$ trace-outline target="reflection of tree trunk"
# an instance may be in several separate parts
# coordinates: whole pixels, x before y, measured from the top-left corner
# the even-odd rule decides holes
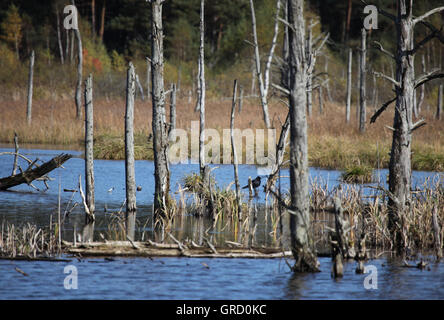
[[[303,0],[288,0],[288,22],[294,27],[289,29],[289,37],[290,59],[289,63],[290,71],[290,93],[289,97],[290,115],[290,182],[291,204],[290,221],[291,247],[295,260],[294,271],[306,272],[307,271],[317,271],[319,263],[315,254],[311,251],[312,243],[310,233],[309,194],[308,189],[308,158],[307,135],[306,102],[307,103],[306,87],[307,81],[307,63],[305,55],[305,24],[303,14]]]
[[[95,241],[94,240],[94,227],[95,223],[93,222],[89,222],[91,223],[87,223],[83,226],[82,233],[82,242],[86,242],[86,243]]]

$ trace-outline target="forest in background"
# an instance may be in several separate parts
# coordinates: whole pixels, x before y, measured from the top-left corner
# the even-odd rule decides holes
[[[55,93],[64,99],[70,97],[74,88],[76,61],[76,42],[72,31],[63,29],[63,8],[72,2],[65,0],[7,0],[0,3],[0,83],[3,99],[12,96],[23,96],[17,89],[25,86],[29,56],[33,49],[36,53],[36,91],[33,98],[54,98]],[[79,11],[84,57],[85,74],[93,72],[97,83],[96,96],[120,94],[124,91],[124,79],[127,62],[132,60],[144,84],[146,69],[145,57],[150,56],[150,10],[146,2],[138,0],[76,0],[75,4]],[[209,96],[228,96],[231,91],[232,80],[236,78],[245,88],[252,89],[253,49],[249,42],[252,38],[250,5],[247,0],[213,0],[207,2],[205,14],[205,58]],[[359,48],[364,5],[358,0],[306,0],[306,19],[321,22],[313,29],[315,38],[323,31],[331,34],[322,56],[318,59],[317,72],[327,72],[334,100],[344,101],[345,76],[347,55],[345,48]],[[167,61],[165,71],[166,83],[174,82],[193,90],[196,77],[199,41],[199,0],[168,0],[164,8],[165,57]],[[380,15],[378,30],[373,30],[369,35],[369,69],[390,73],[391,65],[388,59],[372,48],[373,41],[380,41],[389,52],[396,50],[392,39],[395,32],[393,25]],[[275,0],[255,0],[258,37],[262,60],[266,60],[273,35]],[[420,54],[426,54],[426,69],[431,69],[442,64],[443,51],[439,41],[433,39]],[[414,10],[419,13],[441,4],[441,0],[426,0],[415,3]],[[388,10],[395,10],[393,1],[381,0],[372,2]],[[427,97],[436,102],[437,90],[429,85]],[[282,26],[276,51],[278,57],[282,51],[283,36]],[[426,35],[425,27],[419,26],[415,35],[419,40]],[[435,25],[441,25],[444,17],[439,14],[430,18]],[[416,63],[419,74],[421,66],[419,56]],[[275,65],[274,76],[279,78],[279,73]],[[384,98],[384,92],[383,87],[380,95]],[[387,96],[391,90],[385,90]]]

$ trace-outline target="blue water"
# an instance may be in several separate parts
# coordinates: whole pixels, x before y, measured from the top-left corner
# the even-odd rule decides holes
[[[245,299],[408,299],[444,299],[444,264],[431,263],[430,271],[400,267],[401,262],[382,259],[372,260],[366,264],[376,266],[377,279],[372,284],[377,284],[377,289],[365,289],[364,282],[366,277],[376,273],[354,274],[355,262],[346,264],[344,277],[339,280],[332,279],[330,274],[331,263],[329,258],[320,258],[322,272],[313,274],[293,274],[282,259],[267,260],[257,259],[218,259],[162,258],[152,260],[144,258],[118,258],[113,261],[98,259],[74,260],[69,263],[0,261],[0,299],[187,299],[191,300],[222,299],[236,300]],[[66,290],[64,286],[65,277],[70,276],[71,272],[64,273],[64,268],[69,265],[75,266],[77,270],[77,289]],[[25,276],[14,270],[16,266],[29,275]]]
[[[178,258],[116,258],[113,262],[102,259],[86,259],[79,261],[75,259],[68,263],[11,261],[0,260],[0,299],[235,299],[444,299],[444,263],[430,263],[430,271],[403,267],[401,262],[383,258],[367,262],[377,267],[378,277],[378,288],[369,290],[364,287],[364,280],[367,275],[356,275],[354,262],[346,264],[344,278],[336,281],[330,277],[331,261],[327,258],[320,258],[322,272],[314,274],[294,275],[282,259],[200,259]],[[62,189],[77,189],[79,175],[84,176],[84,162],[80,152],[69,151],[76,156],[50,174],[54,181],[49,182],[50,190],[39,192],[25,185],[17,186],[10,192],[0,192],[0,219],[13,223],[31,222],[40,226],[47,226],[50,216],[54,217],[57,210],[59,182]],[[109,210],[119,210],[125,198],[124,161],[95,160],[95,193],[97,213],[96,231],[105,232],[106,226],[99,224],[108,214],[103,212],[105,207]],[[154,188],[153,165],[152,161],[136,161],[136,184],[143,188],[137,193],[138,217],[148,216],[153,199]],[[310,168],[310,180],[327,186],[331,189],[341,184],[339,171]],[[174,193],[185,175],[198,171],[198,165],[171,165],[171,188]],[[234,180],[233,167],[229,165],[219,165],[213,172],[219,187],[226,187]],[[64,288],[64,268],[68,265],[76,266],[78,273],[78,290],[68,290]],[[78,231],[84,220],[80,206],[65,223],[64,237],[72,237],[72,227],[76,224]],[[32,159],[38,157],[44,162],[65,150],[30,150],[22,149],[21,153]],[[443,173],[413,172],[413,187],[421,186],[428,177],[430,183],[443,177]],[[240,165],[239,178],[242,185],[246,184],[249,176],[253,178],[262,172],[256,166]],[[0,177],[11,175],[13,156],[0,156]],[[188,217],[186,229],[202,232],[209,227],[193,217]],[[70,203],[81,201],[77,193],[70,202],[71,192],[61,192],[61,211]],[[387,170],[375,171],[375,178],[385,185]],[[282,190],[288,189],[288,170],[282,170]],[[269,229],[261,225],[257,233],[267,237]],[[264,202],[264,195],[261,189],[256,202]],[[23,275],[15,270],[16,266],[29,275]],[[364,193],[371,193],[372,189],[362,187]],[[44,188],[43,183],[35,182],[37,188]],[[4,147],[0,152],[13,150]],[[26,169],[26,164],[21,161],[21,166]]]

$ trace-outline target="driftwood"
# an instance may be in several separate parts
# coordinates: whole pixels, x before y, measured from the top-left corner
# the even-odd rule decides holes
[[[61,165],[73,156],[69,154],[61,154],[49,161],[33,169],[31,165],[30,167],[25,171],[18,174],[3,178],[0,179],[0,190],[6,190],[8,189],[24,183],[31,184],[31,182],[37,179],[42,177],[51,171],[61,166]]]
[[[209,247],[197,246],[193,244],[178,243],[172,244],[156,243],[152,241],[145,242],[127,241],[92,242],[75,246],[70,242],[63,241],[64,250],[67,254],[80,255],[83,257],[96,257],[111,256],[115,257],[119,256],[126,257],[176,257],[180,256],[194,258],[276,258],[289,257],[292,255],[291,251],[283,251],[279,248],[250,248],[240,247],[236,248],[224,247]]]

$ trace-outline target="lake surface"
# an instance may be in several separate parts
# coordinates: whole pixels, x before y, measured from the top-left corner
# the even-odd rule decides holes
[[[113,261],[98,259],[73,260],[69,263],[34,262],[0,260],[0,299],[323,299],[444,299],[444,263],[430,263],[430,271],[400,267],[403,263],[384,258],[367,262],[377,267],[378,275],[378,289],[368,290],[363,285],[366,275],[355,275],[355,263],[346,264],[345,277],[337,282],[330,277],[331,263],[330,258],[320,258],[322,272],[317,274],[295,275],[290,272],[284,260],[160,258],[151,260],[139,258],[118,258]],[[84,178],[84,161],[80,151],[68,151],[75,156],[49,175],[55,180],[49,182],[49,190],[39,192],[25,185],[18,186],[7,192],[0,192],[0,223],[5,221],[19,225],[28,222],[43,227],[48,226],[50,218],[55,219],[58,205],[58,189],[78,189],[79,174]],[[106,234],[112,212],[119,211],[125,199],[124,161],[95,160],[95,184],[96,214],[95,239],[101,233]],[[142,236],[150,238],[152,229],[150,223],[154,189],[154,167],[152,161],[136,161],[136,184],[143,189],[137,193],[138,218],[146,222],[138,227],[136,241]],[[185,215],[180,225],[175,226],[174,234],[182,239],[210,236],[215,244],[224,240],[238,240],[229,229],[212,230],[212,221]],[[331,190],[341,184],[339,171],[310,168],[310,180],[325,185]],[[179,184],[183,186],[183,176],[199,171],[198,164],[170,165],[172,192],[177,191]],[[259,212],[255,244],[274,245],[276,240],[270,234],[273,225]],[[62,237],[72,241],[74,227],[80,231],[84,221],[84,215],[79,205],[65,220]],[[212,172],[220,188],[229,186],[234,179],[232,165],[217,165]],[[63,271],[66,265],[74,265],[78,271],[78,290],[64,290],[63,282],[66,276]],[[46,161],[65,151],[60,150],[21,149],[21,153],[33,160],[37,158]],[[249,176],[253,178],[265,172],[253,165],[241,165],[238,170],[241,186],[246,185]],[[443,173],[413,172],[413,187],[420,187],[428,177],[430,183],[443,177]],[[62,212],[76,202],[81,202],[80,195],[61,191],[61,206]],[[0,177],[10,176],[12,170],[13,156],[0,156]],[[386,185],[387,170],[377,170],[374,179]],[[288,190],[288,170],[282,170],[282,191]],[[258,198],[254,200],[259,206],[264,204],[264,194],[261,187]],[[363,194],[371,194],[373,190],[362,186]],[[16,271],[15,266],[29,275],[24,276]],[[35,182],[36,187],[45,189],[43,183]],[[0,152],[12,152],[13,149],[5,147]],[[27,167],[25,162],[19,161],[23,169]]]
[[[107,261],[103,259],[87,259],[79,261],[74,259],[71,263],[0,261],[0,299],[186,299],[190,300],[221,299],[233,300],[282,299],[444,299],[444,263],[431,263],[430,271],[400,267],[401,262],[384,259],[371,260],[366,264],[376,266],[377,278],[377,289],[366,289],[364,283],[365,277],[376,273],[355,274],[355,262],[346,264],[344,277],[338,281],[330,277],[331,263],[330,258],[320,258],[321,272],[314,274],[293,274],[282,259],[209,259],[187,258],[160,258],[151,260],[146,258],[118,258],[113,261]],[[65,277],[70,276],[71,272],[64,273],[65,267],[69,265],[77,267],[77,289],[66,290],[64,286]],[[24,276],[16,271],[15,266],[29,275]]]

